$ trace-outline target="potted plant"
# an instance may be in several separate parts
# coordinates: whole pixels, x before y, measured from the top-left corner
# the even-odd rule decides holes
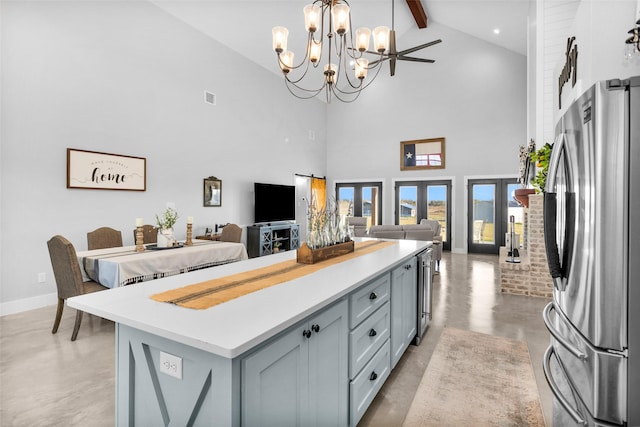
[[[531,154],[531,160],[535,162],[536,167],[537,171],[536,176],[533,178],[532,183],[536,191],[536,193],[540,193],[544,192],[547,176],[550,158],[553,146],[553,144],[546,143],[543,147],[536,151]]]
[[[176,210],[169,207],[165,211],[161,216],[156,215],[156,221],[158,228],[158,232],[157,247],[169,247],[175,245],[175,240],[173,236],[173,228],[178,218],[178,214]]]

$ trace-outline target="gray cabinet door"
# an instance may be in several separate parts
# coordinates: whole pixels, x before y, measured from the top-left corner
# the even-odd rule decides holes
[[[294,327],[290,331],[268,343],[256,352],[242,360],[242,424],[246,426],[299,426],[348,425],[348,306],[345,299],[306,321]]]
[[[348,372],[348,308],[347,301],[342,301],[310,320],[310,327],[313,332],[309,340],[309,426],[345,426],[348,422],[348,405],[349,401],[348,392],[349,383]]]
[[[303,418],[307,412],[308,392],[308,340],[302,335],[307,325],[303,325],[295,328],[243,360],[242,365],[242,424],[246,426],[298,426],[303,425]]]
[[[416,258],[411,259],[392,271],[391,282],[391,368],[395,366],[406,349],[416,335],[417,325],[417,279]]]

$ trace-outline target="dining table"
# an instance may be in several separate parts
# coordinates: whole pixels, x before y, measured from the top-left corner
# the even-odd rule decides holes
[[[141,282],[248,259],[246,248],[242,243],[196,240],[190,246],[181,243],[177,246],[166,248],[161,248],[154,244],[145,245],[145,251],[136,251],[136,246],[126,246],[76,252],[84,281],[93,280],[108,288],[114,288]]]

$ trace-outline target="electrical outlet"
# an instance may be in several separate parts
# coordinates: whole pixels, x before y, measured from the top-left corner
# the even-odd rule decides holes
[[[182,358],[177,356],[172,355],[161,351],[160,354],[160,372],[167,374],[181,380],[182,378]]]
[[[38,274],[37,279],[38,283],[46,283],[46,273],[44,272],[42,272]]]

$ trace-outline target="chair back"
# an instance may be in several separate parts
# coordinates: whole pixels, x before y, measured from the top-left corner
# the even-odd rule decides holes
[[[79,295],[83,293],[82,276],[76,252],[73,246],[67,239],[59,235],[55,235],[47,243],[57,288],[58,292],[58,298],[63,299]]]
[[[157,237],[158,231],[157,227],[152,225],[146,224],[143,227],[143,244],[157,243]],[[133,231],[134,239],[134,244],[136,241],[136,230],[134,227]]]
[[[434,233],[433,229],[427,229],[411,228],[405,230],[405,239],[408,240],[433,241],[434,239]]]
[[[109,227],[102,227],[87,233],[87,242],[89,250],[117,247],[123,246],[122,237],[122,233],[118,230],[113,229]]]
[[[435,220],[425,219],[421,219],[420,224],[421,225],[427,225],[431,227],[434,231],[434,235],[436,236],[440,236],[441,230],[441,225],[439,221]]]
[[[242,234],[242,228],[241,228],[235,224],[229,224],[224,226],[220,237],[220,241],[227,242],[231,242],[240,243]]]

